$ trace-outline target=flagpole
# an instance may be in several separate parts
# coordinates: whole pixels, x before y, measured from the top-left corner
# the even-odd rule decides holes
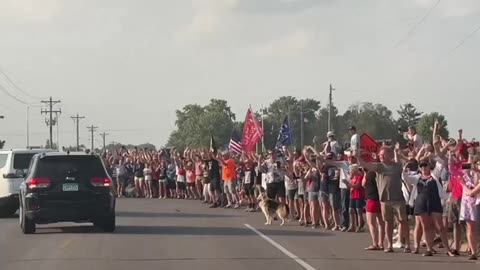
[[[303,101],[302,99],[300,106],[300,111],[301,123],[300,121],[301,125],[301,144],[300,149],[303,149],[304,145],[304,124],[303,107]]]

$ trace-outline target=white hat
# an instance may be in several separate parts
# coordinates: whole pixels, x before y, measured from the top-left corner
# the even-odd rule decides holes
[[[332,131],[330,131],[327,133],[327,137],[331,137],[335,135]]]

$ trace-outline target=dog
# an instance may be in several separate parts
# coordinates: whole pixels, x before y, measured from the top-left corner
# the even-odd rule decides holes
[[[288,220],[289,213],[290,211],[288,206],[284,203],[280,203],[271,199],[269,199],[265,193],[261,193],[257,199],[258,200],[258,204],[260,208],[264,214],[266,218],[267,223],[266,221],[265,225],[272,225],[272,223],[275,217],[275,213],[282,221],[281,226],[283,226]]]

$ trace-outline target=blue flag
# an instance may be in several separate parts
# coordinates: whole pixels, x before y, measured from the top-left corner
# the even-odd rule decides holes
[[[292,144],[292,132],[288,122],[288,115],[283,122],[283,123],[280,129],[279,135],[277,141],[277,147],[280,146],[288,146]]]

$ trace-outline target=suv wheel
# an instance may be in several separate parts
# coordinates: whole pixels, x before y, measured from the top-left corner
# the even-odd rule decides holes
[[[25,212],[22,206],[20,206],[19,218],[20,220],[20,226],[24,234],[31,234],[35,233],[36,229],[36,224],[28,217],[27,217]]]
[[[115,215],[114,213],[110,213],[99,219],[95,221],[94,222],[94,226],[95,226],[101,229],[106,232],[114,232],[116,228],[116,220]]]

